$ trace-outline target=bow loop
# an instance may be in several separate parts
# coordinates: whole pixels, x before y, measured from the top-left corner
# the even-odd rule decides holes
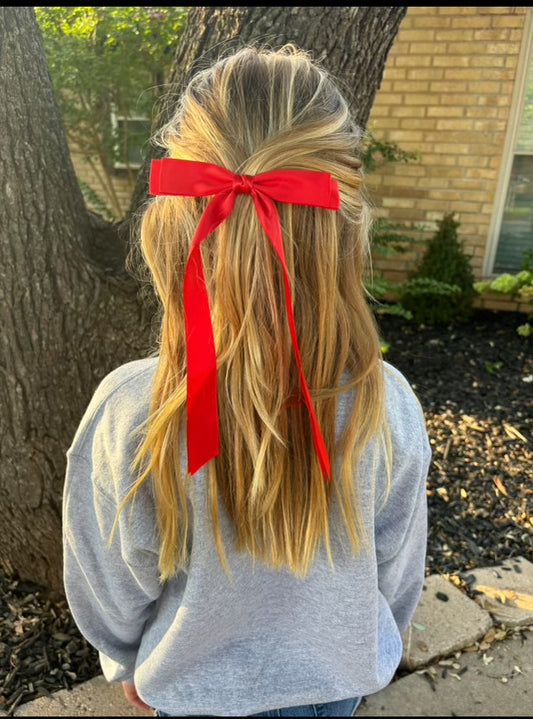
[[[166,158],[151,162],[149,193],[155,195],[194,196],[212,196],[201,218],[192,240],[185,270],[184,285],[184,305],[187,365],[187,430],[188,470],[191,475],[219,453],[218,417],[216,378],[216,355],[210,311],[202,265],[200,243],[218,227],[231,212],[236,194],[251,194],[260,222],[278,257],[283,271],[284,287],[287,316],[303,400],[306,404],[310,419],[314,446],[324,477],[330,478],[329,457],[317,419],[302,367],[293,314],[289,277],[286,265],[280,223],[275,201],[338,210],[340,201],[337,182],[327,173],[302,170],[275,170],[255,175],[237,175],[224,168],[208,163]]]

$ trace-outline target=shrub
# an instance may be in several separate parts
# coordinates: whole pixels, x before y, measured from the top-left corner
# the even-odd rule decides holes
[[[515,274],[503,273],[490,280],[485,280],[474,283],[474,290],[480,294],[491,293],[502,295],[508,295],[515,298],[520,301],[527,302],[533,306],[533,271],[530,260],[526,257],[523,263],[523,269]],[[528,337],[533,335],[533,326],[531,322],[533,318],[533,311],[529,316],[527,321],[517,327],[517,331],[521,336]]]
[[[457,232],[460,223],[449,212],[438,224],[437,231],[428,242],[420,263],[407,281],[399,287],[399,299],[402,306],[411,312],[415,321],[419,324],[444,324],[454,320],[465,321],[472,313],[475,294],[474,285],[474,275],[469,258],[465,253]]]

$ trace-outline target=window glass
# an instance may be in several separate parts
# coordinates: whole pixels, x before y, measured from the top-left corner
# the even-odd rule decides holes
[[[493,269],[493,273],[515,272],[521,269],[526,253],[533,251],[533,53],[530,54],[524,97],[518,125],[507,192]]]

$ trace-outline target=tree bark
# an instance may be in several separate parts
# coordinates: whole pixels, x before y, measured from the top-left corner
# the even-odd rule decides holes
[[[123,262],[130,243],[131,219],[137,216],[147,197],[148,157],[138,178],[129,218],[120,225],[106,222],[86,209],[74,172],[45,59],[41,35],[32,8],[0,7],[0,89],[2,100],[0,112],[0,179],[3,201],[0,205],[0,319],[3,332],[0,354],[0,499],[3,531],[0,535],[0,569],[62,592],[61,503],[65,466],[65,454],[95,386],[107,372],[130,359],[146,356],[151,344],[150,325],[155,306],[140,299],[139,284],[126,273]],[[311,52],[338,79],[352,104],[355,117],[364,128],[383,73],[385,61],[406,9],[395,7],[193,7],[176,55],[171,82],[172,90],[159,118],[163,123],[193,72],[211,63],[221,54],[251,42],[276,47],[290,41]]]
[[[143,317],[134,282],[109,274],[121,254],[115,232],[111,232],[113,252],[100,252],[99,247],[110,225],[99,224],[86,210],[69,155],[63,126],[54,98],[39,31],[32,8],[0,8],[0,83],[2,100],[0,112],[0,175],[2,202],[0,206],[0,320],[2,328],[0,359],[0,457],[0,500],[2,523],[0,538],[0,567],[62,592],[61,533],[61,502],[65,463],[65,453],[96,383],[113,367],[146,350],[148,322]],[[139,338],[137,324],[145,329]]]

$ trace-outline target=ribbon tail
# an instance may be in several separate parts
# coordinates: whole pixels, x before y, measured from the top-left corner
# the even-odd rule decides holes
[[[297,337],[293,312],[289,278],[285,258],[279,218],[275,204],[269,197],[261,193],[254,192],[253,196],[258,216],[265,232],[269,238],[281,264],[283,273],[286,308],[294,355],[297,367],[301,389],[310,419],[314,446],[323,476],[330,480],[331,472],[329,457],[325,443],[316,415],[303,370]]]
[[[203,270],[200,244],[227,216],[233,207],[234,197],[232,192],[214,197],[206,207],[192,241],[184,276],[184,304],[187,368],[187,435],[188,473],[193,474],[205,464],[219,454],[219,430],[217,396],[217,370],[216,355],[209,303]]]

